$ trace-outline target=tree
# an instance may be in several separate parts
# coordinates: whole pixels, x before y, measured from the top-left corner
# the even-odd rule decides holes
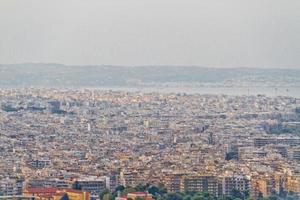
[[[248,199],[250,196],[250,191],[248,190],[247,190],[243,191],[243,192],[245,199]]]
[[[272,195],[267,199],[272,200],[278,200],[282,199],[278,196],[274,194]]]
[[[257,199],[260,200],[265,200],[264,196],[263,198],[263,193],[261,192],[259,192]]]
[[[109,194],[110,194],[110,191],[107,189],[103,190],[99,195],[100,199],[103,199],[104,195]]]
[[[205,192],[196,192],[191,199],[192,200],[208,200],[213,199],[211,195],[209,193]]]
[[[224,196],[221,198],[218,199],[222,200],[234,200],[234,197],[233,197],[229,195],[230,196]]]
[[[120,185],[116,187],[115,191],[121,191],[121,192],[126,188],[122,185]]]
[[[183,198],[183,200],[191,200],[192,196],[187,194],[185,194]]]
[[[167,188],[163,185],[165,184],[159,183],[158,186],[158,191],[159,189],[158,193],[161,195],[167,194]]]
[[[205,197],[201,195],[196,195],[192,197],[191,200],[205,200]]]
[[[136,189],[131,187],[129,187],[125,188],[122,192],[122,195],[128,195],[126,194],[130,193],[136,192]]]
[[[285,199],[287,196],[288,192],[284,190],[285,189],[281,187],[279,193],[279,195],[280,197]]]
[[[245,199],[245,194],[242,192],[238,190],[234,189],[233,189],[231,193],[231,195],[232,195],[234,199]]]
[[[181,196],[179,193],[167,193],[166,196],[165,200],[183,200],[182,194]]]
[[[196,192],[192,191],[184,191],[184,195],[189,196],[194,196]]]
[[[64,194],[62,198],[59,200],[69,200],[69,198],[67,194]]]
[[[154,196],[156,196],[159,192],[159,188],[153,185],[148,188],[148,192]]]
[[[110,200],[111,198],[111,194],[110,193],[106,193],[103,197],[103,198],[100,199],[102,200]]]
[[[139,183],[135,188],[136,192],[137,191],[143,192],[146,191],[149,186],[149,184],[145,184]]]

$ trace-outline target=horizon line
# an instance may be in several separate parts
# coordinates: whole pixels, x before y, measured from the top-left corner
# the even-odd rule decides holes
[[[54,62],[18,62],[16,63],[0,63],[0,66],[7,65],[26,65],[30,64],[35,65],[55,65],[68,66],[81,67],[79,66],[85,67],[83,66],[90,67],[92,66],[97,67],[133,67],[131,68],[140,67],[186,67],[190,68],[192,67],[196,68],[217,69],[250,69],[271,70],[300,70],[300,66],[289,67],[261,66],[262,67],[254,66],[210,66],[198,65],[194,65],[184,64],[186,65],[180,64],[145,64],[137,65],[107,64],[69,64]]]

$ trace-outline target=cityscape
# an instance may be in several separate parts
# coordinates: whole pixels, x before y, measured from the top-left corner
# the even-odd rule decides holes
[[[0,200],[300,200],[300,0],[0,0]]]
[[[175,196],[187,191],[208,193],[212,199],[228,198],[234,194],[234,198],[244,199],[248,198],[257,199],[276,195],[283,198],[297,199],[300,191],[300,98],[284,96],[269,97],[265,95],[242,95],[238,96],[222,95],[174,93],[152,93],[86,89],[80,90],[44,89],[26,88],[28,89],[4,89],[0,91],[1,110],[0,114],[1,140],[0,190],[2,196],[20,196],[41,199],[61,199],[67,194],[75,199],[109,199],[113,198],[117,200],[142,198],[147,199],[180,199],[185,197]],[[201,199],[201,196],[196,196],[191,199]],[[166,193],[159,193],[160,189]]]

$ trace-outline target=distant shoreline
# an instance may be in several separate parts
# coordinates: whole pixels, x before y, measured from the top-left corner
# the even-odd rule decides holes
[[[189,94],[212,95],[227,95],[231,96],[260,95],[264,95],[272,97],[279,96],[285,96],[297,98],[300,98],[300,87],[256,87],[221,87],[217,86],[213,87],[212,86],[202,87],[188,87],[184,86],[172,87],[138,87],[140,86],[134,87],[128,87],[112,86],[90,87],[69,87],[71,86],[65,87],[48,87],[40,86],[38,87],[34,86],[30,87],[26,86],[0,86],[0,89],[45,89],[68,90],[82,90],[86,89],[89,90],[112,91],[138,92],[149,93],[184,93]]]

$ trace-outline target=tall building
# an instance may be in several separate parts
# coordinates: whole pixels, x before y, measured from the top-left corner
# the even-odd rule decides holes
[[[123,185],[128,186],[135,186],[144,181],[146,180],[141,179],[141,173],[137,172],[139,171],[133,170],[124,170],[126,171],[122,172]]]
[[[24,184],[24,179],[22,178],[6,178],[8,179],[4,179],[0,180],[0,191],[2,195],[6,196],[17,195],[21,195],[22,193],[23,188]]]
[[[182,177],[186,174],[182,173],[167,173],[165,174],[164,174],[163,178],[163,182],[169,192],[178,192],[182,189],[181,188]]]
[[[71,182],[65,180],[55,179],[29,179],[27,183],[27,187],[32,188],[71,188],[72,185]]]
[[[221,188],[219,185],[218,177],[211,175],[188,175],[190,176],[186,176],[183,178],[182,187],[181,191],[192,191],[203,192],[207,192],[212,195],[217,196],[219,196],[221,192],[220,190]]]
[[[121,185],[120,178],[120,173],[116,171],[112,171],[109,175],[109,189],[112,191],[114,191],[117,186]]]
[[[73,185],[73,188],[78,190],[87,191],[91,193],[91,198],[94,199],[98,199],[100,193],[109,187],[109,178],[107,177],[86,177],[88,178],[80,179],[76,180]]]
[[[225,176],[221,178],[222,182],[222,194],[225,195],[232,195],[233,190],[236,190],[242,192],[249,191],[250,189],[250,178],[244,175],[234,175],[230,176]]]
[[[258,176],[252,177],[251,184],[251,196],[255,198],[260,197],[258,196],[268,197],[272,194],[275,193],[279,193],[278,188],[279,190],[279,180],[272,176],[265,175],[265,176],[260,175]]]

